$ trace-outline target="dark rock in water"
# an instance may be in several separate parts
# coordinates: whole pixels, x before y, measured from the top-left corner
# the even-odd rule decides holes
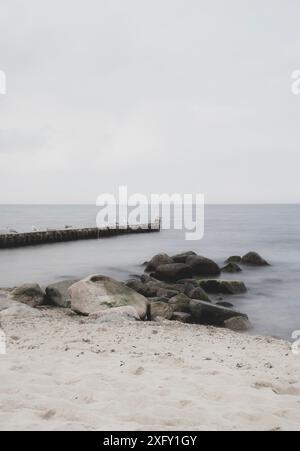
[[[212,302],[211,301],[209,297],[205,291],[199,286],[195,287],[193,284],[189,283],[188,282],[185,286],[185,288],[184,293],[192,299],[203,300],[208,302]]]
[[[238,264],[232,262],[230,263],[229,263],[224,267],[220,270],[223,272],[230,273],[234,273],[241,272],[242,270]]]
[[[183,252],[185,253],[178,254],[172,257],[173,261],[176,263],[186,263],[187,258],[191,256],[195,256],[196,254],[196,253],[192,251],[187,251],[189,252]]]
[[[244,317],[234,317],[224,321],[224,326],[229,329],[235,331],[239,332],[243,332],[247,331],[251,328],[251,324],[248,319],[247,319]]]
[[[217,264],[213,261],[205,257],[199,256],[191,256],[187,258],[186,263],[188,265],[192,268],[192,273],[193,275],[204,276],[216,276],[220,274],[220,269]]]
[[[169,300],[169,303],[172,307],[174,312],[183,312],[188,313],[190,312],[190,308],[189,306],[191,299],[187,296],[186,295],[181,293],[173,297]]]
[[[227,263],[241,263],[242,259],[242,257],[240,256],[231,256],[224,262]]]
[[[11,294],[12,294],[13,298],[16,300],[32,307],[36,307],[40,306],[44,304],[45,294],[42,290],[40,286],[37,284],[24,284],[14,289]]]
[[[149,305],[150,320],[156,320],[158,317],[170,320],[172,318],[173,314],[173,310],[172,306],[167,303],[158,301],[154,302],[151,302]]]
[[[69,295],[68,290],[73,284],[78,282],[80,279],[71,279],[73,280],[68,280],[49,285],[46,289],[46,293],[45,302],[48,305],[53,305],[64,308],[69,308],[71,305],[71,301]]]
[[[229,308],[233,308],[234,306],[234,305],[228,302],[222,301],[218,301],[220,302],[216,302],[216,305],[223,307]]]
[[[203,324],[219,326],[223,325],[225,321],[234,317],[242,317],[248,319],[247,315],[245,315],[237,311],[215,305],[202,301],[194,300],[190,300],[190,311],[194,321]]]
[[[247,265],[260,266],[269,266],[269,263],[261,257],[258,253],[254,252],[250,252],[248,253],[242,257],[242,263]]]
[[[144,283],[138,280],[134,279],[131,279],[126,282],[126,285],[137,292],[146,297],[152,297],[156,296],[157,288],[150,285]]]
[[[192,321],[192,317],[189,313],[179,312],[174,312],[172,317],[171,320],[177,321],[183,323],[191,323]]]
[[[146,283],[153,281],[155,280],[151,277],[151,276],[147,274],[144,274],[140,276],[140,278],[141,282]]]
[[[174,263],[171,257],[164,253],[162,253],[154,256],[147,265],[145,270],[146,272],[155,271],[158,267],[162,265]]]
[[[192,275],[192,271],[191,267],[185,264],[181,263],[174,263],[170,264],[166,264],[159,266],[158,267],[155,273],[155,278],[159,279],[160,280],[171,282],[175,282],[180,279],[186,278],[190,278]]]
[[[246,293],[247,289],[243,281],[239,281],[223,280],[208,279],[206,280],[199,280],[198,282],[201,287],[208,293],[219,294],[239,294]]]

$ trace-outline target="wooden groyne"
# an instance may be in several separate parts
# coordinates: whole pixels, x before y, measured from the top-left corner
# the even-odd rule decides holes
[[[159,220],[154,223],[144,225],[120,226],[101,228],[82,228],[78,229],[72,228],[57,230],[37,231],[33,232],[1,234],[0,237],[0,249],[12,248],[37,245],[81,240],[96,239],[121,235],[123,235],[143,233],[160,232],[160,222]]]

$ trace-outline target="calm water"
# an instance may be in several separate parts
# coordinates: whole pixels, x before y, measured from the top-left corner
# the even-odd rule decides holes
[[[36,282],[43,285],[67,278],[79,277],[94,273],[101,273],[125,280],[130,274],[142,272],[140,264],[158,252],[166,252],[172,254],[186,250],[193,250],[200,254],[213,258],[221,265],[229,255],[245,253],[250,250],[258,251],[262,256],[271,262],[271,267],[256,269],[248,268],[236,276],[226,276],[244,280],[249,290],[247,295],[234,297],[233,304],[239,309],[248,314],[254,326],[253,332],[290,338],[292,331],[300,329],[300,264],[299,239],[300,205],[273,206],[269,205],[254,206],[237,205],[233,206],[207,206],[205,213],[205,238],[198,242],[186,242],[182,232],[174,231],[163,231],[159,233],[118,237],[97,240],[63,243],[10,250],[0,250],[0,286],[13,286],[27,282]],[[39,228],[63,227],[67,224],[75,226],[95,226],[97,207],[89,206],[0,206],[0,229],[13,228],[19,231],[31,230],[33,224]]]

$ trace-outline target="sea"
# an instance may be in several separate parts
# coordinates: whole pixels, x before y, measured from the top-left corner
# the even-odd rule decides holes
[[[247,313],[253,326],[251,333],[290,339],[294,331],[300,330],[300,205],[205,205],[205,226],[203,239],[196,241],[186,241],[185,232],[181,230],[163,230],[159,233],[140,234],[81,241],[0,250],[0,287],[12,287],[24,283],[38,283],[42,286],[66,279],[84,277],[91,274],[104,274],[124,281],[132,275],[143,273],[143,262],[148,261],[155,253],[165,252],[170,255],[191,250],[215,260],[220,266],[224,266],[224,262],[230,255],[242,255],[250,251],[256,251],[272,265],[267,267],[243,267],[243,272],[236,274],[223,274],[223,278],[243,280],[249,291],[244,295],[232,296],[225,298],[241,311]],[[12,228],[18,232],[31,231],[33,226],[41,230],[48,228],[64,228],[66,224],[75,227],[95,227],[98,207],[89,205],[0,205],[0,234]]]

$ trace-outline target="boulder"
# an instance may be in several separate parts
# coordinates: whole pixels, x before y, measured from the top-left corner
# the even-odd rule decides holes
[[[20,286],[13,289],[12,294],[11,292],[13,298],[19,302],[21,302],[32,307],[36,307],[42,305],[43,305],[44,301],[45,295],[41,288],[38,284],[24,284]]]
[[[149,309],[150,319],[155,321],[158,317],[170,320],[172,318],[173,314],[173,310],[172,306],[167,303],[158,301],[156,302],[151,302],[149,305]]]
[[[158,296],[161,297],[165,297],[170,298],[179,293],[179,291],[174,289],[166,288],[158,284],[158,281],[154,282],[148,282],[146,285],[150,288],[151,288],[152,293],[155,293],[151,296],[148,297],[154,297]]]
[[[186,263],[188,265],[192,268],[192,273],[193,275],[202,276],[216,276],[220,274],[220,269],[218,265],[213,261],[205,257],[199,256],[191,256],[187,258]]]
[[[224,262],[227,263],[241,263],[242,259],[242,257],[241,256],[237,256],[233,255],[235,256],[231,256]]]
[[[79,281],[78,279],[73,279],[71,280],[67,280],[50,285],[46,288],[46,292],[45,303],[49,305],[53,305],[64,308],[69,308],[71,305],[71,301],[70,301],[68,289],[75,283]]]
[[[140,318],[135,308],[131,306],[126,306],[120,307],[113,308],[106,310],[101,310],[90,315],[89,318],[97,323],[114,322],[132,322],[139,321]]]
[[[194,321],[202,324],[218,326],[222,326],[226,320],[230,319],[234,317],[242,317],[248,319],[247,315],[245,315],[240,312],[227,308],[211,304],[204,301],[192,300],[190,302],[190,312],[192,316]]]
[[[239,332],[243,332],[247,331],[251,328],[251,324],[248,319],[247,319],[244,317],[234,317],[224,321],[224,326],[229,329],[235,331]]]
[[[261,266],[269,266],[269,263],[261,257],[258,253],[254,252],[250,252],[248,253],[242,257],[242,263],[246,265]]]
[[[208,293],[219,294],[241,294],[246,293],[247,289],[243,281],[237,281],[213,279],[208,279],[206,280],[199,280],[198,282],[201,287]]]
[[[146,272],[155,271],[159,266],[167,264],[174,263],[171,257],[164,253],[162,253],[154,256],[147,265],[145,270]]]
[[[155,274],[155,278],[165,281],[170,282],[174,282],[180,279],[187,278],[188,278],[192,276],[192,271],[191,267],[185,264],[181,263],[174,263],[170,264],[165,264],[157,267]]]
[[[0,318],[13,317],[20,317],[21,319],[25,318],[36,317],[41,317],[42,313],[38,310],[23,303],[12,301],[12,305],[9,307],[0,311]]]
[[[188,284],[186,285],[185,294],[188,296],[193,299],[202,300],[209,302],[212,302],[207,294],[200,286],[196,287],[195,288],[192,284]]]
[[[76,283],[69,288],[69,295],[71,299],[71,306],[72,310],[80,314],[87,315],[103,310],[116,307],[131,306],[135,308],[140,318],[145,319],[147,312],[147,299],[124,284],[106,276],[98,275],[90,276]]]
[[[174,312],[172,317],[171,320],[177,321],[183,323],[191,323],[192,321],[192,317],[189,313],[179,312]]]
[[[190,308],[189,306],[191,299],[187,296],[186,295],[181,293],[169,299],[169,303],[172,307],[174,312],[183,312],[188,313],[190,312]]]
[[[192,251],[187,251],[189,252],[183,252],[185,253],[178,254],[172,257],[173,261],[176,263],[186,263],[187,258],[191,256],[195,256],[196,254],[196,253]]]
[[[156,296],[157,288],[156,286],[152,286],[151,284],[152,282],[149,283],[149,285],[135,279],[130,279],[130,280],[126,282],[126,285],[137,292],[146,297],[152,297]]]
[[[222,272],[231,273],[235,273],[243,271],[237,263],[229,262],[226,266],[221,269]]]

